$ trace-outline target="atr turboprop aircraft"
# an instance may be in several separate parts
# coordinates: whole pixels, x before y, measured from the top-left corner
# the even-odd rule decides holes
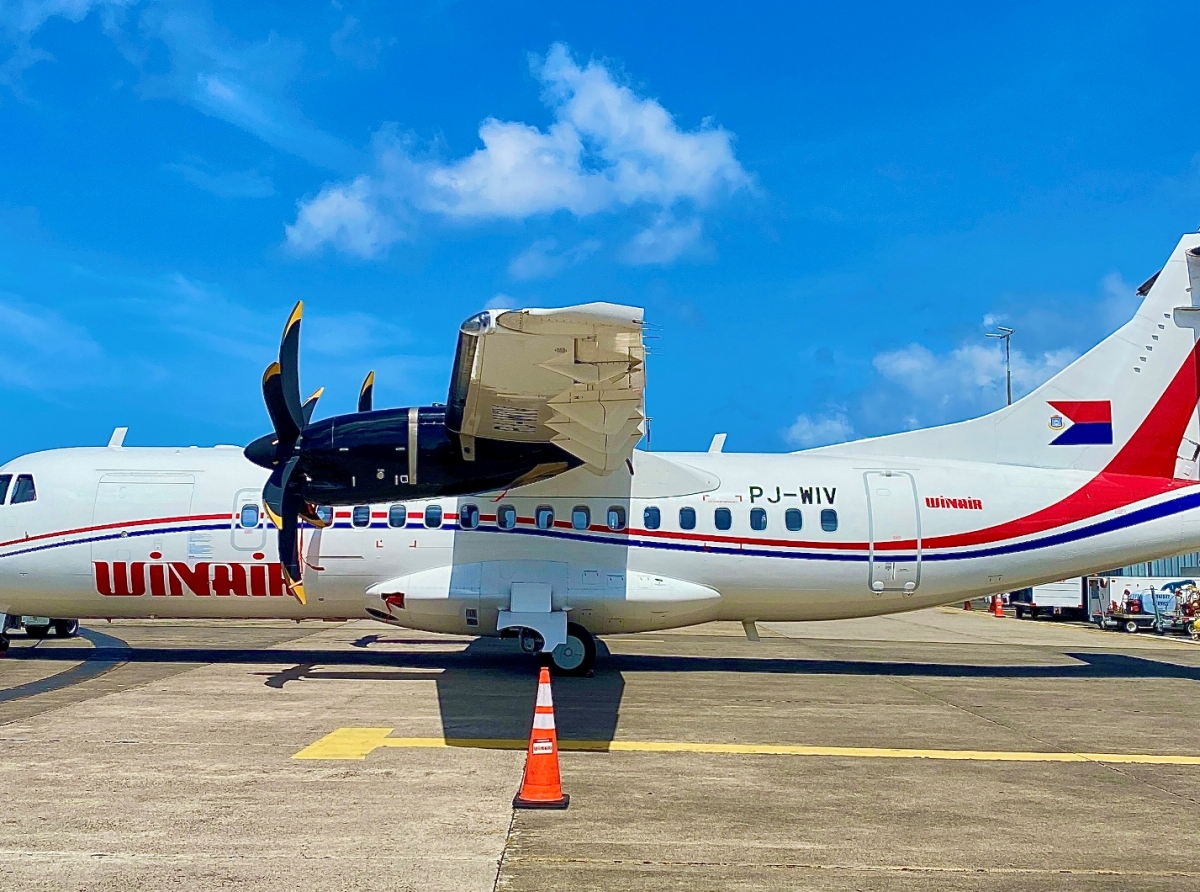
[[[798,621],[868,616],[921,608],[1200,549],[1200,488],[1176,470],[1197,458],[1198,332],[1200,328],[1200,235],[1186,235],[1161,271],[1141,288],[1142,306],[1130,322],[1032,393],[995,413],[969,421],[788,454],[724,454],[647,452],[636,449],[645,425],[643,311],[601,302],[559,309],[494,310],[473,316],[461,326],[446,405],[374,410],[371,374],[363,385],[356,413],[312,420],[319,392],[302,402],[298,379],[300,305],[285,326],[278,361],[269,366],[261,384],[274,431],[244,448],[87,448],[57,449],[16,458],[0,470],[0,609],[11,615],[93,618],[362,618],[433,632],[517,638],[525,652],[544,654],[561,673],[587,673],[596,658],[595,634],[659,630],[715,620]]]

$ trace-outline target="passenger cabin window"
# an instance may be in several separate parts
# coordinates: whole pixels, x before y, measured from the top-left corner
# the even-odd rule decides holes
[[[767,514],[764,508],[753,508],[750,513],[750,526],[753,531],[763,531],[767,529]]]
[[[327,526],[332,524],[334,519],[334,512],[332,506],[326,505],[322,505],[316,507],[316,516]]]
[[[388,516],[388,526],[394,528],[402,528],[406,526],[407,522],[407,509],[405,505],[401,504],[394,504],[389,507]]]
[[[431,504],[426,507],[424,514],[424,523],[427,528],[434,529],[442,527],[443,517],[443,510],[441,506],[436,504]]]
[[[258,526],[260,515],[258,506],[255,504],[247,504],[241,508],[239,516],[239,526],[246,529],[255,528]]]
[[[696,513],[694,509],[690,507],[685,507],[680,509],[679,514],[679,524],[681,529],[688,530],[694,529],[696,525]]]
[[[820,516],[822,529],[826,532],[835,532],[838,528],[838,519],[836,510],[827,508],[822,510]]]
[[[480,512],[478,506],[471,504],[465,504],[460,507],[459,516],[459,525],[461,529],[468,530],[473,530],[478,527],[480,518]]]
[[[535,525],[540,530],[548,530],[553,527],[554,517],[554,509],[550,506],[542,505],[535,508]]]
[[[517,513],[515,507],[511,505],[501,505],[497,511],[497,525],[500,530],[508,531],[515,529],[517,518]]]
[[[607,513],[607,524],[609,529],[615,531],[621,531],[626,529],[627,523],[627,515],[624,506],[609,506]]]
[[[578,530],[585,531],[590,528],[590,509],[584,505],[578,505],[573,508],[571,517],[573,529]]]
[[[353,507],[351,518],[352,526],[356,528],[363,528],[369,526],[370,522],[370,506],[361,505]]]
[[[802,514],[799,508],[789,508],[785,514],[785,525],[788,530],[794,532],[798,531],[802,529]]]
[[[0,504],[3,504],[7,496],[7,493],[12,480],[12,474],[4,474],[0,476]]]
[[[654,506],[649,506],[644,509],[644,525],[646,529],[655,530],[660,528],[661,524],[661,513],[659,508]]]
[[[714,510],[714,523],[717,530],[724,531],[730,530],[732,525],[732,514],[729,508],[721,507]]]

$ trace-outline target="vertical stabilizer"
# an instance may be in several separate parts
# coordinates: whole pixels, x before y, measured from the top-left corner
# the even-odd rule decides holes
[[[1200,234],[1184,235],[1144,298],[1135,318],[1018,402],[989,415],[959,423],[827,447],[816,451],[846,455],[881,455],[970,460],[1050,468],[1065,468],[1170,478],[1175,474],[1181,447],[1200,395],[1196,345],[1200,324]]]

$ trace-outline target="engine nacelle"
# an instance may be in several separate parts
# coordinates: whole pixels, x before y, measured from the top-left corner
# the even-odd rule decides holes
[[[315,504],[352,504],[408,500],[465,494],[503,488],[560,473],[582,462],[553,444],[531,444],[467,438],[447,429],[445,407],[434,407],[398,408],[336,416],[308,424],[298,445],[305,480],[301,489],[308,501]]]

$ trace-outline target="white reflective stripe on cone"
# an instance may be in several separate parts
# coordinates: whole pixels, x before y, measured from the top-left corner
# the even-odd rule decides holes
[[[540,730],[550,730],[555,729],[554,717],[552,713],[544,714],[539,713],[534,715],[533,728]]]
[[[541,707],[553,707],[551,689],[549,685],[539,685],[537,695],[536,706]]]

